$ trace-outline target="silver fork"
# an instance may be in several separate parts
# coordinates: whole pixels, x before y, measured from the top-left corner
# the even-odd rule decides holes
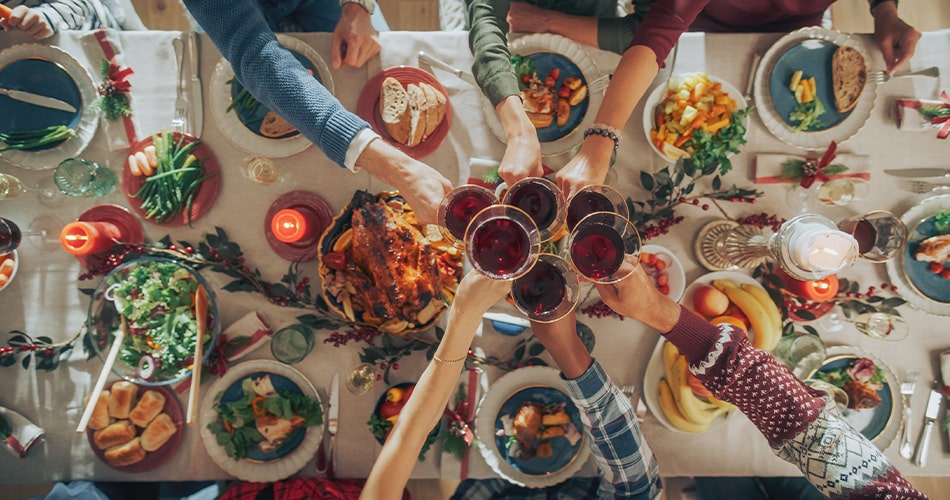
[[[915,390],[919,372],[914,371],[907,374],[901,385],[901,392],[904,406],[903,417],[903,427],[901,443],[899,451],[901,456],[906,459],[910,459],[913,454],[914,448],[911,442],[911,428],[910,428],[912,413],[911,402],[911,398]]]
[[[187,99],[183,92],[184,87],[183,80],[183,40],[179,37],[172,40],[175,53],[178,70],[178,75],[176,92],[175,111],[171,124],[174,130],[180,133],[188,133],[188,127],[187,120],[188,106]]]
[[[911,181],[909,186],[909,190],[913,193],[918,194],[926,194],[938,189],[950,187],[950,184],[944,184],[934,183],[923,181]]]
[[[918,76],[939,77],[940,75],[939,67],[932,66],[917,71],[892,74],[889,74],[884,71],[876,72],[874,76],[877,83],[884,83],[894,78],[898,78],[914,76]]]

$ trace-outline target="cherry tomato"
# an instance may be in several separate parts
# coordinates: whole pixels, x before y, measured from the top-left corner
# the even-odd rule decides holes
[[[522,83],[527,84],[529,84],[531,80],[531,75],[525,74],[524,73],[521,77],[521,79]]]
[[[559,97],[564,98],[569,98],[571,93],[571,89],[569,87],[562,85],[558,93]]]
[[[323,263],[331,269],[339,271],[345,270],[348,259],[346,255],[342,252],[329,252],[323,256]]]
[[[544,81],[545,86],[550,87],[554,87],[556,84],[556,78],[553,78],[549,76]]]
[[[928,266],[928,270],[933,273],[938,274],[939,274],[943,271],[943,267],[942,263],[936,262],[931,262]]]
[[[661,271],[667,268],[667,262],[657,256],[654,263],[653,263],[656,268],[656,269]]]
[[[669,285],[660,285],[657,287],[659,291],[665,295],[669,295],[670,291],[670,289]]]
[[[660,274],[656,276],[656,281],[657,285],[662,286],[668,285],[669,279],[669,277],[667,273],[660,273]]]
[[[950,268],[946,268],[941,271],[940,274],[941,277],[946,280],[950,280]]]
[[[560,68],[553,68],[550,72],[548,76],[549,78],[553,78],[556,81],[559,77]]]

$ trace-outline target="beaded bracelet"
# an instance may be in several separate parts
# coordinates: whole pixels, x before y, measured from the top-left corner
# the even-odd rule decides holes
[[[585,130],[584,135],[585,140],[591,135],[599,135],[611,139],[614,144],[614,151],[618,150],[619,146],[619,131],[614,127],[604,124],[595,124]]]
[[[873,14],[873,10],[879,5],[883,3],[891,1],[895,3],[895,7],[898,6],[898,0],[869,0],[870,10]]]

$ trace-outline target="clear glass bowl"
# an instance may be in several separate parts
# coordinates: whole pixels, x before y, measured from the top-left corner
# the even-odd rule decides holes
[[[126,285],[139,279],[135,271],[140,268],[163,271],[158,273],[167,284],[187,280],[193,280],[207,291],[208,303],[203,362],[209,357],[220,330],[217,308],[214,295],[203,278],[193,269],[179,262],[170,259],[155,257],[142,257],[122,264],[105,276],[94,291],[87,318],[87,341],[104,361],[112,344],[115,332],[122,328],[122,317],[116,305],[116,285]],[[151,335],[152,330],[144,327],[144,319],[140,315],[157,317],[161,312],[156,309],[158,301],[141,304],[137,310],[133,304],[123,347],[113,366],[112,372],[124,379],[142,385],[155,386],[173,384],[189,377],[192,371],[193,342],[164,342],[158,340],[162,334]],[[198,331],[193,309],[189,320],[180,321],[181,329]],[[144,354],[159,362],[153,363],[150,376],[142,360]],[[166,292],[175,288],[168,286],[156,287]],[[129,297],[137,296],[136,291],[130,291]]]

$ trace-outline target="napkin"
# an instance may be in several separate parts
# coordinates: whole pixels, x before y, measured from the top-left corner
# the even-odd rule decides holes
[[[466,415],[462,416],[473,434],[475,430],[474,418],[476,406],[488,388],[488,381],[483,371],[477,368],[470,368],[463,371],[459,377],[459,386],[466,396]],[[446,479],[467,479],[469,474],[469,466],[473,454],[479,453],[478,444],[474,440],[461,461],[455,455],[449,452],[443,451],[441,459],[441,467],[442,477]],[[449,400],[448,409],[454,411],[459,409],[456,403],[455,392]],[[452,418],[446,420],[451,424]]]
[[[909,131],[913,132],[937,129],[937,138],[946,139],[950,134],[950,94],[945,90],[940,93],[940,100],[917,99],[907,98],[895,100],[895,117],[898,129],[902,131]]]
[[[24,458],[35,443],[45,434],[44,430],[33,423],[20,414],[12,410],[0,406],[0,439],[2,439],[4,449],[11,453],[19,458]]]
[[[765,184],[798,183],[798,180],[782,176],[782,164],[791,159],[806,160],[806,157],[782,154],[760,154],[756,156],[754,167],[754,183],[759,184]],[[869,157],[864,155],[838,154],[831,163],[845,165],[848,169],[841,174],[829,176],[829,179],[850,178],[860,178],[869,181],[871,175],[869,169]]]
[[[101,99],[109,87],[128,98],[129,107],[134,108],[130,84],[128,77],[132,75],[132,69],[126,66],[122,51],[122,47],[117,31],[100,29],[83,36],[81,42],[88,57],[96,73],[95,78]],[[138,141],[137,122],[134,113],[129,116],[124,116],[114,121],[110,121],[102,113],[101,120],[110,151],[119,151],[128,149]],[[102,66],[106,63],[110,64],[104,76]]]
[[[214,350],[209,357],[211,375],[222,375],[226,372],[228,363],[236,361],[251,352],[259,348],[270,339],[273,332],[263,315],[257,311],[250,311],[226,328],[218,337]],[[184,393],[190,388],[190,375],[175,387],[175,392]],[[208,377],[202,377],[204,381]]]

